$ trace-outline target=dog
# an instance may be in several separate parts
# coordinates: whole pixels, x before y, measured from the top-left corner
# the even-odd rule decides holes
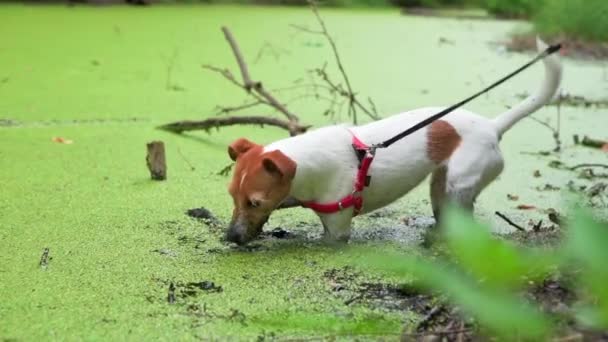
[[[491,120],[463,109],[458,109],[387,148],[377,150],[368,171],[372,178],[367,187],[352,188],[360,180],[362,159],[354,153],[352,143],[369,144],[377,143],[395,135],[443,109],[430,107],[413,110],[360,126],[351,127],[343,125],[325,127],[263,146],[241,137],[228,146],[229,157],[236,163],[228,190],[235,203],[231,222],[226,233],[226,239],[239,245],[248,243],[259,235],[272,212],[278,208],[301,205],[316,210],[324,228],[325,238],[334,241],[347,241],[350,236],[352,218],[358,214],[365,214],[385,206],[400,198],[419,184],[430,174],[431,178],[430,192],[433,212],[436,220],[440,220],[440,210],[448,201],[472,212],[476,198],[484,188],[500,175],[504,164],[499,145],[502,135],[517,122],[542,107],[554,97],[561,83],[562,68],[558,56],[552,55],[544,58],[545,79],[539,90],[521,103]],[[541,52],[547,46],[539,39],[536,45]]]

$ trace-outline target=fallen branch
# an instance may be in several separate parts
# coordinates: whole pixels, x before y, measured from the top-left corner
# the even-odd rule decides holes
[[[289,131],[292,136],[306,132],[311,126],[304,126],[291,122],[274,118],[259,116],[244,116],[242,117],[220,117],[212,118],[200,121],[181,121],[167,124],[159,127],[161,129],[175,133],[182,133],[186,131],[201,130],[209,131],[214,128],[219,128],[224,126],[239,125],[256,125],[263,126],[267,125],[282,128]]]
[[[510,225],[515,228],[521,231],[526,232],[526,231],[524,228],[510,220],[510,219],[503,214],[497,211],[496,210],[495,214],[504,220]]]
[[[329,108],[322,114],[327,115],[334,113],[337,106],[341,112],[343,104],[348,103],[349,115],[353,117],[353,122],[357,124],[357,110],[362,111],[373,119],[378,119],[376,107],[372,100],[368,98],[370,109],[361,103],[356,96],[339,54],[337,47],[317,9],[315,3],[311,0],[309,3],[321,29],[317,31],[304,28],[296,25],[292,26],[305,32],[323,35],[330,44],[336,63],[346,87],[331,80],[324,68],[316,70],[326,84],[316,84],[313,77],[309,74],[312,82],[305,84],[296,84],[290,87],[271,90],[264,87],[263,82],[252,79],[248,65],[232,32],[226,27],[221,28],[222,32],[232,51],[240,72],[240,79],[228,69],[210,65],[202,65],[203,68],[217,73],[234,85],[244,90],[253,100],[237,106],[217,106],[217,114],[226,114],[240,111],[262,105],[272,108],[282,114],[286,120],[263,116],[225,117],[215,117],[200,121],[179,121],[163,125],[157,128],[176,133],[195,130],[207,130],[233,125],[268,125],[277,127],[287,130],[292,137],[305,132],[312,126],[299,124],[299,117],[288,109],[287,105],[294,101],[309,97],[329,102]],[[273,93],[293,89],[311,89],[313,94],[298,95],[287,102],[279,100]],[[329,95],[320,94],[319,90],[326,91]],[[345,100],[338,101],[341,97]]]
[[[222,31],[232,50],[240,71],[242,81],[237,80],[230,70],[210,65],[203,65],[202,68],[218,73],[233,84],[245,90],[255,101],[240,106],[228,107],[219,107],[219,114],[223,114],[238,111],[260,105],[266,105],[271,107],[284,115],[287,119],[287,121],[269,117],[257,116],[212,118],[200,121],[179,121],[160,126],[159,129],[177,133],[194,130],[204,130],[208,131],[212,128],[216,128],[238,124],[261,125],[261,126],[268,125],[279,127],[288,131],[291,136],[297,135],[305,132],[310,126],[300,125],[298,117],[290,111],[269,91],[265,89],[260,81],[252,81],[247,64],[244,59],[236,40],[229,29],[226,27],[221,27]]]
[[[575,170],[581,168],[589,168],[593,167],[608,168],[608,164],[590,163],[582,163],[584,164],[580,164],[570,167],[571,170]]]

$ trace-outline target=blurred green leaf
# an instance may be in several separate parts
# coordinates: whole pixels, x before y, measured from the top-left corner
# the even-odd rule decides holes
[[[575,216],[573,223],[569,228],[567,235],[567,247],[566,252],[570,258],[577,262],[580,267],[580,277],[583,285],[589,293],[597,302],[594,308],[586,308],[581,314],[579,318],[585,323],[600,328],[608,328],[608,267],[606,264],[608,261],[608,227],[597,222],[588,214],[583,211],[578,211]]]
[[[495,289],[476,282],[446,265],[436,262],[430,262],[423,259],[404,255],[376,255],[364,256],[364,264],[385,271],[408,278],[414,275],[422,286],[445,294],[452,300],[479,321],[485,327],[505,337],[541,338],[549,333],[551,325],[543,315],[515,296],[503,290]]]
[[[471,216],[454,208],[447,208],[443,229],[446,235],[448,244],[456,260],[460,262],[461,266],[472,273],[476,278],[496,287],[512,287],[523,284],[524,277],[530,277],[541,276],[557,263],[548,253],[538,253],[531,250],[524,250],[514,246],[508,242],[494,238],[486,227],[474,221]]]

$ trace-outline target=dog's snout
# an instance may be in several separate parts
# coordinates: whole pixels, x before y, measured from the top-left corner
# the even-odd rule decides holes
[[[231,225],[226,234],[226,239],[227,241],[236,243],[240,245],[244,243],[242,234],[241,234]]]

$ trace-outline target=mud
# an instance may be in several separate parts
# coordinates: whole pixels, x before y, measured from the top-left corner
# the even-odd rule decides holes
[[[345,299],[344,304],[350,306],[363,305],[375,310],[403,312],[405,314],[413,314],[421,318],[402,334],[402,340],[407,341],[433,336],[444,338],[450,341],[458,339],[462,341],[472,340],[473,333],[476,329],[473,321],[463,316],[459,308],[450,305],[445,299],[419,289],[411,285],[405,284],[391,284],[379,282],[372,282],[365,280],[362,274],[350,267],[346,267],[339,269],[331,269],[325,272],[324,276],[335,295]]]
[[[189,217],[195,218],[200,220],[207,224],[219,227],[223,224],[222,223],[212,212],[207,209],[203,207],[199,207],[201,208],[196,208],[187,210],[186,213]]]

